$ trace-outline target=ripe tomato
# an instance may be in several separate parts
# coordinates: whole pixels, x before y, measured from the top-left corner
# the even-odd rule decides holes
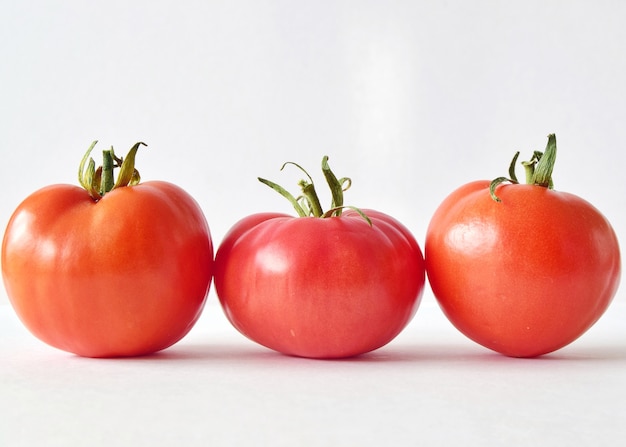
[[[464,334],[481,345],[506,355],[517,357],[534,357],[554,351],[574,341],[595,323],[606,310],[617,290],[621,273],[620,256],[617,238],[609,222],[594,206],[576,195],[551,190],[551,166],[548,175],[541,184],[509,184],[497,186],[501,178],[491,185],[496,201],[490,194],[490,181],[476,181],[463,186],[448,196],[438,208],[428,227],[425,248],[426,268],[431,287],[446,316]],[[556,151],[556,139],[551,134],[546,153]],[[540,169],[541,153],[539,153],[537,173]]]
[[[388,343],[403,330],[417,310],[424,287],[425,275],[422,252],[410,232],[394,218],[379,212],[370,210],[357,211],[349,210],[323,219],[321,215],[294,217],[277,213],[256,214],[242,219],[227,234],[216,254],[215,285],[218,297],[228,319],[242,334],[262,345],[285,354],[314,358],[336,358],[354,356],[376,349]],[[333,202],[336,214],[343,205],[340,199]],[[307,182],[303,189],[313,185]]]
[[[7,226],[2,245],[2,275],[9,299],[20,319],[33,334],[50,345],[82,356],[95,357],[133,356],[147,354],[169,347],[187,334],[201,314],[212,278],[213,249],[208,226],[203,213],[194,199],[179,187],[162,181],[151,181],[130,186],[119,185],[96,200],[84,189],[71,185],[54,185],[43,188],[26,198],[16,209]],[[133,166],[126,173],[136,174]]]

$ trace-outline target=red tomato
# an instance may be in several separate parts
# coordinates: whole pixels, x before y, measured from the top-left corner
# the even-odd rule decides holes
[[[53,185],[35,192],[20,204],[9,221],[2,244],[2,274],[9,299],[20,319],[33,334],[50,345],[82,356],[93,357],[133,356],[147,354],[169,347],[188,333],[199,317],[206,299],[212,275],[213,250],[208,226],[202,211],[192,197],[175,185],[159,181],[152,181],[130,186],[115,188],[96,201],[84,189],[70,185]]]
[[[343,192],[352,184],[349,178],[337,179],[323,157],[322,170],[333,195],[332,208],[326,212],[322,210],[312,179],[299,165],[289,162],[302,170],[310,181],[300,180],[302,195],[296,199],[280,186],[260,178],[261,182],[271,187],[290,201],[300,217],[293,217],[278,213],[263,213],[246,217],[233,226],[218,249],[214,276],[217,295],[228,319],[245,336],[271,349],[290,355],[314,358],[338,358],[358,355],[382,347],[396,337],[410,321],[419,306],[425,280],[424,262],[421,250],[411,233],[395,219],[381,212],[370,210],[361,211],[353,208],[343,213]]]
[[[372,223],[371,227],[357,212],[347,211],[340,217],[321,218],[313,217],[293,217],[275,214],[252,215],[237,223],[225,238],[216,255],[215,284],[218,297],[230,322],[245,336],[267,347],[286,354],[315,358],[334,358],[354,356],[379,348],[395,338],[412,318],[418,307],[423,290],[425,277],[422,253],[411,234],[394,219],[379,212],[364,210]]]
[[[477,181],[463,186],[446,198],[436,211],[427,230],[425,252],[427,274],[434,294],[447,317],[464,334],[481,345],[506,355],[517,357],[534,357],[554,351],[574,341],[594,324],[606,310],[617,290],[621,274],[620,253],[617,238],[608,220],[591,204],[577,196],[532,184],[509,184],[497,186],[497,194],[501,202],[491,199],[488,181]]]

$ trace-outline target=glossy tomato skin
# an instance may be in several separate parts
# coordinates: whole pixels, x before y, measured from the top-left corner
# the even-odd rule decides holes
[[[516,357],[534,357],[549,353],[569,344],[591,327],[607,309],[618,288],[621,273],[620,252],[617,237],[609,222],[594,206],[577,196],[533,185],[500,185],[495,192],[502,200],[499,204],[489,196],[489,181],[478,181],[463,186],[446,198],[434,214],[427,231],[425,249],[426,269],[432,290],[448,319],[464,334],[481,345],[506,355]]]
[[[418,308],[424,287],[425,275],[422,252],[412,235],[396,220],[380,212],[365,210],[372,222],[372,227],[357,212],[347,211],[340,217],[325,218],[305,217],[298,218],[272,213],[250,216],[237,223],[225,237],[216,255],[215,283],[217,295],[230,322],[244,335],[260,344],[284,354],[313,358],[339,358],[359,355],[381,347],[396,337],[409,322]]]
[[[167,348],[186,335],[200,316],[209,290],[213,265],[213,247],[207,222],[197,203],[182,189],[170,183],[152,181],[129,187],[115,188],[96,203],[83,188],[69,185],[53,185],[37,191],[22,202],[11,217],[4,236],[2,248],[2,275],[9,299],[20,319],[33,334],[50,345],[85,357],[112,357],[145,355]]]

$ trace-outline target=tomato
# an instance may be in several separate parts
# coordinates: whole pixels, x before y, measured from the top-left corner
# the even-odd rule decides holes
[[[471,339],[492,350],[514,357],[534,357],[549,353],[566,346],[587,331],[603,314],[617,291],[621,272],[619,245],[614,231],[607,219],[592,205],[576,195],[551,189],[551,165],[546,179],[541,183],[519,184],[515,178],[511,184],[500,184],[502,177],[495,182],[477,181],[464,185],[447,197],[435,212],[427,230],[425,248],[426,269],[431,288],[445,314],[455,327]],[[556,138],[551,134],[546,152],[556,152]],[[543,157],[537,152],[537,173]]]
[[[313,358],[338,358],[359,355],[383,346],[396,337],[410,321],[418,308],[425,281],[425,271],[421,249],[409,231],[395,219],[381,212],[370,210],[347,210],[340,214],[336,210],[327,217],[303,215],[298,217],[277,213],[255,214],[240,220],[225,237],[217,252],[214,281],[218,297],[227,317],[236,329],[253,341],[284,354]]]
[[[71,185],[52,185],[39,190],[28,197],[17,207],[7,226],[2,245],[2,274],[8,297],[19,318],[34,335],[51,346],[86,357],[111,357],[144,355],[167,348],[187,334],[200,316],[209,290],[213,264],[213,247],[206,219],[195,200],[180,187],[163,181],[149,181],[128,186],[120,185],[95,199],[85,189]]]

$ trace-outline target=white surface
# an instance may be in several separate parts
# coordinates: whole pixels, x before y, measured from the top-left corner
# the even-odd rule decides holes
[[[602,319],[580,339],[558,352],[536,359],[514,359],[501,356],[470,342],[449,325],[431,298],[426,297],[415,319],[397,339],[378,351],[353,359],[337,361],[311,360],[282,356],[248,341],[230,326],[213,298],[194,330],[177,345],[157,355],[143,358],[106,360],[81,358],[53,349],[35,339],[21,326],[9,305],[0,305],[0,395],[0,446],[90,446],[251,445],[284,446],[407,446],[411,445],[544,446],[616,446],[626,437],[626,324],[626,305],[614,302]]]

